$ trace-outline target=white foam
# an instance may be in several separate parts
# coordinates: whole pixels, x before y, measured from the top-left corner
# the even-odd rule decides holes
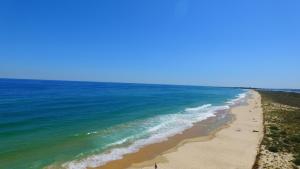
[[[246,93],[241,93],[237,95],[234,99],[233,98],[232,100],[225,102],[231,106],[239,103],[243,103],[248,95],[249,95],[249,92],[244,92]]]
[[[210,104],[206,104],[198,107],[192,108],[186,108],[185,111],[200,111],[200,110],[213,106]]]
[[[210,117],[215,116],[216,111],[229,109],[231,105],[238,103],[242,100],[246,98],[247,93],[241,93],[236,98],[227,102],[228,105],[220,106],[213,106],[210,104],[203,105],[198,107],[186,108],[185,111],[174,114],[162,115],[152,118],[151,118],[144,122],[144,125],[147,125],[145,132],[149,137],[137,140],[127,147],[121,147],[112,149],[107,152],[90,156],[84,159],[71,161],[63,164],[62,167],[69,169],[85,169],[91,167],[96,167],[101,166],[105,164],[110,161],[121,159],[125,154],[136,152],[141,148],[147,145],[167,140],[170,137],[182,132],[187,129],[193,126],[194,123],[204,120]],[[116,145],[121,145],[129,140],[132,140],[136,136],[131,136],[125,138],[121,140],[110,144],[109,146]]]
[[[127,137],[125,138],[120,140],[116,142],[111,143],[106,146],[107,147],[118,145],[124,144],[125,143],[129,140],[133,138],[134,137]]]
[[[95,134],[99,133],[96,131],[91,131],[93,132],[88,132],[87,135]]]

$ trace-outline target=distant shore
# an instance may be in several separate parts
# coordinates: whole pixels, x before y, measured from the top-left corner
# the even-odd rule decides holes
[[[198,123],[190,129],[186,130],[183,134],[179,134],[163,142],[147,146],[136,153],[126,155],[123,159],[114,161],[102,166],[96,169],[110,169],[117,168],[121,169],[125,168],[132,169],[153,169],[154,164],[157,163],[159,169],[185,169],[190,168],[194,169],[201,168],[209,169],[236,168],[252,168],[263,134],[263,126],[262,122],[263,118],[261,106],[260,95],[254,91],[250,91],[251,95],[247,100],[247,104],[238,105],[230,109],[230,113],[218,112],[215,117],[213,117]]]

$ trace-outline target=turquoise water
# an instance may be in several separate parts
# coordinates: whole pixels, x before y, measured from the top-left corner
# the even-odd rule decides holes
[[[111,83],[81,82],[24,80],[0,79],[0,168],[18,169],[29,168],[42,168],[51,166],[69,168],[84,168],[102,165],[109,161],[121,158],[124,154],[136,151],[145,145],[161,141],[192,126],[196,122],[212,116],[216,110],[229,108],[226,105],[234,103],[229,101],[235,98],[245,91],[234,88],[201,87],[191,86],[157,85],[139,84]]]

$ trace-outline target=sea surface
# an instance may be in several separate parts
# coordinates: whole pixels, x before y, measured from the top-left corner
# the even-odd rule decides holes
[[[145,145],[162,141],[191,127],[195,123],[212,116],[218,110],[227,109],[232,105],[246,97],[246,90],[235,88],[165,85],[114,83],[86,82],[56,81],[32,80],[0,79],[0,169],[17,169],[64,168],[72,168],[81,169],[103,165],[109,161],[122,158],[124,154],[135,152]]]

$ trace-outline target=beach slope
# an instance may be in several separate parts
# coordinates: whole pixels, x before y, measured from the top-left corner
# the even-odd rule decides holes
[[[259,94],[255,91],[250,91],[251,95],[247,101],[248,104],[240,105],[232,108],[231,113],[235,116],[235,120],[230,124],[214,134],[214,136],[209,139],[204,139],[198,138],[187,140],[182,144],[180,144],[176,147],[158,156],[153,160],[131,165],[130,169],[153,169],[154,163],[155,161],[157,164],[159,169],[199,169],[203,168],[208,169],[249,169],[253,166],[259,147],[261,141],[263,137],[263,114],[261,106],[261,99]]]

